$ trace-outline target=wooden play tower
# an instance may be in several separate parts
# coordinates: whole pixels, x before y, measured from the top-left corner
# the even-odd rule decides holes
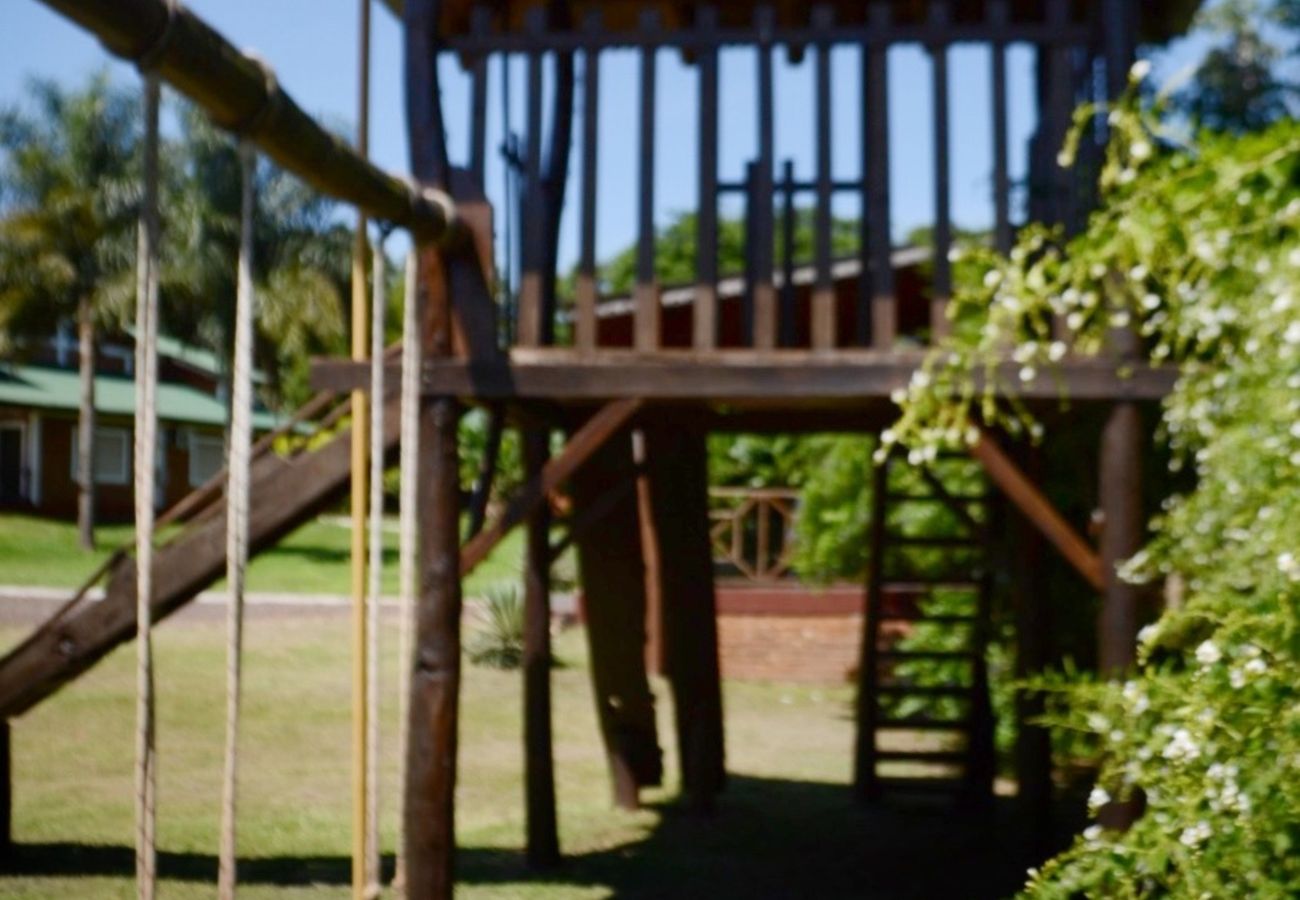
[[[412,189],[362,164],[306,126],[307,119],[252,62],[206,66],[196,48],[210,36],[192,16],[170,17],[162,0],[132,0],[134,19],[76,0],[47,0],[128,58],[137,58],[172,29],[160,74],[313,185],[414,233],[423,341],[417,482],[422,570],[411,692],[406,807],[407,884],[411,897],[446,897],[452,889],[462,578],[516,524],[527,528],[525,650],[528,854],[540,866],[559,859],[551,748],[549,575],[553,556],[550,493],[566,484],[573,503],[569,542],[577,548],[596,699],[616,801],[627,806],[664,775],[647,668],[647,620],[653,623],[655,661],[670,685],[684,794],[701,811],[715,804],[726,780],[705,440],[710,432],[880,432],[897,415],[890,394],[906,385],[933,337],[947,330],[946,304],[953,291],[951,192],[953,162],[949,54],[955,45],[984,45],[990,61],[992,242],[1005,251],[1014,240],[1013,191],[1024,188],[1026,217],[1076,227],[1088,210],[1087,180],[1055,163],[1076,105],[1123,91],[1138,41],[1163,40],[1186,26],[1192,2],[1105,0],[841,0],[826,3],[533,0],[386,0],[403,21]],[[987,434],[972,457],[1010,505],[1026,539],[1050,541],[1103,596],[1098,655],[1103,671],[1118,671],[1133,661],[1139,597],[1115,575],[1115,564],[1139,549],[1144,523],[1139,486],[1145,437],[1139,409],[1169,391],[1173,374],[1109,358],[1065,358],[1057,380],[1041,379],[1019,395],[1045,409],[1066,392],[1076,407],[1102,410],[1098,504],[1105,520],[1097,550],[1048,503],[1022,465]],[[907,148],[910,136],[890,134],[890,50],[910,43],[927,51],[933,88],[918,92],[932,119],[934,224],[924,309],[904,310],[895,287],[890,149]],[[601,95],[629,83],[602,84],[602,58],[631,55],[640,75],[621,101],[637,111],[639,151],[625,177],[636,184],[636,259],[630,335],[616,346],[601,341],[602,288],[597,276]],[[695,153],[698,234],[693,284],[669,287],[656,281],[656,195],[662,119],[659,70],[667,54],[679,54],[694,75],[696,128],[683,134]],[[130,578],[98,608],[49,624],[0,663],[0,711],[9,718],[26,710],[131,635]],[[486,202],[490,76],[501,57],[523,61],[525,127],[512,163],[519,188],[517,290],[505,297],[497,288],[493,225],[504,217]],[[523,430],[527,484],[496,521],[483,523],[481,494],[468,499],[475,532],[463,542],[457,423],[469,405],[488,406],[496,422]],[[265,463],[263,490],[253,487],[253,548],[264,547],[347,490],[347,448],[337,442],[295,461]],[[868,616],[860,668],[855,791],[865,801],[883,794],[880,695],[891,690],[877,637],[878,616]],[[1012,185],[1007,56],[1013,47],[1032,48],[1036,121],[1025,185]],[[159,550],[159,615],[175,609],[220,572],[220,551],[197,538],[187,552]],[[847,179],[832,172],[840,85],[832,76],[832,53],[852,53],[859,76],[861,166]],[[800,295],[777,241],[781,192],[813,210],[811,281]],[[965,795],[992,789],[988,705],[975,643]],[[754,104],[753,159],[740,180],[720,176],[720,111],[742,96]],[[780,179],[775,135],[810,123],[815,173],[808,180]],[[781,56],[811,63],[813,110],[778,111],[774,100]],[[727,203],[742,203],[746,238],[744,274],[720,272],[718,230]],[[339,360],[316,365],[317,386],[339,393],[369,389],[369,365]],[[860,252],[848,261],[833,254],[833,210],[846,203],[861,210]],[[558,287],[559,233],[565,215],[578,224],[578,273],[571,301]],[[1020,755],[1023,790],[1046,793],[1051,767],[1043,743]],[[868,593],[876,600],[892,578],[883,563],[892,535],[877,523]],[[450,123],[441,101],[448,77],[467,80],[468,122]],[[688,292],[689,330],[664,328],[666,288]],[[1035,597],[1020,616],[1023,671],[1043,664],[1032,637]],[[722,57],[747,54],[743,85],[723,78]],[[968,576],[979,617],[990,559]],[[936,477],[927,499],[968,508]],[[447,133],[468,133],[466,158],[449,158]],[[949,546],[985,557],[977,535],[954,536]],[[877,475],[877,519],[895,499]]]

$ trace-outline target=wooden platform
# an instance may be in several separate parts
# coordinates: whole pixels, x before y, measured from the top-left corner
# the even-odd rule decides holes
[[[898,415],[889,395],[906,385],[925,357],[919,350],[885,353],[867,350],[824,352],[795,350],[698,352],[666,350],[653,353],[619,350],[588,352],[549,348],[516,350],[498,361],[436,360],[426,363],[423,379],[425,396],[453,396],[467,403],[501,403],[522,409],[587,408],[618,399],[635,398],[654,406],[705,407],[718,415],[722,427],[751,421],[756,427],[789,425],[792,430],[802,427],[882,427]],[[1034,382],[1025,385],[1017,379],[1018,366],[1007,364],[998,381],[1023,401],[1046,408],[1066,398],[1072,402],[1157,401],[1169,393],[1176,379],[1175,370],[1139,367],[1123,373],[1112,360],[1090,359],[1065,360],[1056,370],[1044,370]],[[313,384],[339,392],[368,387],[369,365],[330,359],[314,363]],[[387,377],[395,381],[400,375],[395,368]]]

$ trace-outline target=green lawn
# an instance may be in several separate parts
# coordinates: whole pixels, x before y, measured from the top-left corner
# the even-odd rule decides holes
[[[100,550],[92,554],[78,548],[75,524],[16,514],[0,514],[0,584],[75,588],[119,545],[133,540],[133,529],[127,525],[101,526],[96,532]],[[249,591],[331,594],[347,594],[350,585],[349,564],[350,531],[345,520],[334,517],[323,517],[306,525],[252,562],[248,576]],[[471,597],[493,582],[518,578],[522,548],[522,532],[515,532],[467,579],[466,590]],[[396,594],[398,539],[395,529],[385,530],[383,586],[386,594]]]
[[[522,863],[521,702],[519,674],[468,667],[464,681],[458,802],[461,896],[469,898],[709,897],[998,897],[1015,888],[1027,862],[1014,851],[1019,834],[1004,821],[963,823],[944,810],[864,811],[850,801],[851,694],[847,688],[827,689],[770,684],[727,684],[725,697],[731,782],[715,817],[699,819],[671,804],[671,791],[649,792],[650,808],[637,813],[612,811],[585,666],[584,635],[576,629],[559,637],[554,699],[559,806],[566,866],[545,876],[531,876]],[[317,612],[275,617],[256,613],[248,620],[240,825],[244,897],[344,897],[348,895],[349,809],[349,684],[347,617]],[[0,881],[0,897],[131,897],[133,650],[128,645],[13,725],[16,859]],[[159,837],[164,897],[209,897],[214,889],[220,769],[223,641],[219,610],[197,610],[161,627],[157,639],[160,774]],[[384,656],[383,820],[385,848],[395,846],[395,636],[389,627]],[[662,683],[655,684],[671,782],[676,779],[670,709]],[[6,645],[22,633],[10,627],[0,631]]]

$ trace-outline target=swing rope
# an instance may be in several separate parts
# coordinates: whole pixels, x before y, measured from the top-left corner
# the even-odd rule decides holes
[[[134,454],[134,498],[136,529],[137,657],[137,720],[135,758],[136,809],[136,889],[141,900],[152,900],[156,891],[156,816],[157,762],[155,740],[155,704],[152,647],[153,550],[155,487],[154,483],[157,440],[157,332],[159,277],[158,165],[159,81],[154,73],[143,75],[144,95],[143,188],[138,235],[136,278]]]
[[[227,687],[218,887],[220,900],[233,900],[236,883],[236,808],[239,716],[240,710],[244,585],[248,549],[249,478],[251,441],[253,306],[252,262],[255,156],[251,145],[241,141],[239,151],[242,179],[240,238],[237,278],[231,419],[228,468],[226,532],[227,578],[229,588],[226,679]]]
[[[380,895],[379,792],[380,696],[379,683],[379,642],[383,538],[384,417],[384,380],[386,301],[386,258],[384,248],[385,234],[382,230],[373,252],[373,286],[371,340],[371,358],[369,542],[368,578],[366,605],[365,639],[367,650],[367,711],[366,724],[367,761],[365,775],[366,807],[366,871],[367,895],[372,898]]]
[[[399,565],[399,591],[400,613],[399,640],[399,781],[402,800],[399,806],[399,819],[396,874],[393,885],[404,894],[405,862],[405,802],[408,771],[407,754],[410,733],[409,720],[409,695],[414,653],[414,618],[418,567],[417,468],[419,456],[419,427],[421,351],[418,316],[418,254],[413,248],[407,256],[403,304],[402,355],[400,408]]]

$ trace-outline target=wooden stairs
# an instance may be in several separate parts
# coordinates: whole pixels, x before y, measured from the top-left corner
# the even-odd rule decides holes
[[[991,800],[994,769],[993,732],[986,655],[991,620],[988,533],[992,498],[977,465],[966,455],[941,455],[931,465],[911,466],[896,454],[875,469],[867,614],[863,651],[862,729],[858,784],[864,800],[879,800],[887,793],[921,793],[947,796],[963,805],[980,806]],[[883,604],[883,597],[902,597],[902,602]]]
[[[99,601],[88,601],[85,589],[0,660],[0,720],[20,715],[92,666],[116,647],[134,638],[136,626],[136,580],[134,559],[120,551],[94,579],[105,578],[104,597]],[[264,439],[255,450],[250,497],[250,556],[264,550],[330,506],[347,492],[350,478],[350,429],[341,429],[322,445],[283,456],[271,451],[271,441]],[[225,575],[225,514],[220,480],[215,479],[177,505],[186,508],[183,518],[167,513],[162,520],[184,519],[184,526],[154,552],[154,620],[162,620]],[[399,392],[393,390],[385,399],[385,445],[390,453],[396,448],[399,434]],[[308,405],[323,409],[334,403],[334,409],[322,419],[326,426],[341,421],[348,411],[348,403],[323,394]],[[307,416],[296,415],[289,420],[295,424]]]

